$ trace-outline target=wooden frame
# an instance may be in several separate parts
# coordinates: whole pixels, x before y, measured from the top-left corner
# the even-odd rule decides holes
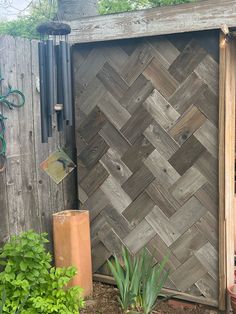
[[[134,12],[84,18],[70,22],[72,33],[70,37],[70,43],[90,43],[94,42],[152,36],[177,33],[215,29],[220,29],[224,23],[229,27],[234,27],[236,24],[236,2],[232,0],[218,1],[220,0],[206,0],[206,1],[172,7],[166,7]],[[219,308],[223,311],[226,307],[226,290],[229,285],[233,284],[234,278],[234,222],[234,184],[235,138],[235,94],[236,90],[235,86],[236,78],[236,39],[225,43],[225,35],[221,32],[220,38],[219,99]],[[98,278],[96,274],[94,279],[106,280],[106,278]],[[69,19],[74,20],[73,12]]]
[[[233,0],[205,0],[194,3],[143,10],[132,12],[108,15],[102,16],[88,17],[75,20],[76,18],[76,7],[70,8],[70,12],[65,12],[64,16],[66,20],[71,20],[70,25],[72,29],[72,33],[69,37],[70,43],[80,43],[122,39],[161,35],[214,29],[220,29],[224,23],[229,27],[235,26],[236,22],[236,2]],[[58,12],[63,17],[64,12]]]
[[[223,311],[226,307],[226,290],[228,286],[234,283],[234,222],[234,196],[234,180],[235,142],[235,95],[236,71],[233,70],[236,69],[236,39],[229,42],[226,41],[224,36],[221,32],[220,37],[220,61],[219,110],[219,308]]]

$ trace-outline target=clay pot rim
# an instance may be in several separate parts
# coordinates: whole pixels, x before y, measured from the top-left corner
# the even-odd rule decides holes
[[[70,209],[72,210],[67,210],[61,211],[57,213],[54,213],[53,216],[68,216],[66,217],[73,216],[77,216],[81,214],[86,213],[89,211],[87,210],[76,210]]]

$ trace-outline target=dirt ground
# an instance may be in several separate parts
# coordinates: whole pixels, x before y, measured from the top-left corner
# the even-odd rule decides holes
[[[123,314],[121,310],[117,299],[118,295],[118,290],[112,286],[99,283],[94,283],[94,292],[93,297],[86,300],[86,308],[80,314]],[[156,308],[152,313],[155,314],[168,314],[172,313],[181,314],[216,314],[219,312],[215,309],[199,305],[194,305],[193,307],[183,308],[174,308],[167,302],[160,302]]]

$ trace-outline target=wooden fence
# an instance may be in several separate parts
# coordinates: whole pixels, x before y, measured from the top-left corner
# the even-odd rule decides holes
[[[93,262],[93,271],[103,276],[109,274],[105,261],[114,254],[121,255],[121,246],[125,246],[135,255],[145,246],[160,261],[166,253],[170,256],[168,264],[172,272],[165,287],[185,294],[185,298],[209,304],[216,305],[218,300],[218,128],[218,32],[205,32],[134,40],[78,45],[74,53],[75,84],[76,90],[76,139],[79,152],[77,160],[79,175],[80,192],[79,197],[84,207],[90,209]]]
[[[40,125],[39,82],[38,66],[37,41],[30,41],[26,39],[14,38],[6,36],[0,38],[0,66],[1,76],[5,79],[2,83],[3,89],[8,85],[17,88],[23,92],[26,98],[26,102],[23,108],[11,110],[5,108],[0,103],[0,111],[7,117],[6,124],[7,158],[6,170],[0,174],[0,242],[4,241],[11,235],[32,228],[38,231],[47,231],[51,236],[51,217],[52,213],[68,208],[77,208],[76,177],[76,173],[72,174],[60,184],[56,185],[46,174],[42,172],[39,166],[44,159],[59,146],[63,147],[66,139],[67,146],[65,147],[69,154],[73,157],[75,152],[73,144],[73,133],[71,129],[67,128],[64,137],[55,131],[57,127],[54,127],[53,138],[50,139],[48,144],[41,144]]]

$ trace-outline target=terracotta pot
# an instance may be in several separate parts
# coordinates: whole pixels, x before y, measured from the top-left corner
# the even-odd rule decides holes
[[[236,314],[236,284],[233,285],[228,288],[228,294],[229,294],[231,299],[231,303],[232,309],[234,314]]]
[[[89,216],[89,212],[85,210],[66,210],[53,215],[53,229],[54,245],[55,263],[57,267],[61,267],[76,266],[78,273],[70,282],[70,286],[76,286],[78,285],[84,289],[83,295],[88,297],[92,292],[92,273],[91,250]]]
[[[235,216],[234,220],[235,218],[234,229],[234,250],[236,255],[236,197],[234,197],[234,204]]]

